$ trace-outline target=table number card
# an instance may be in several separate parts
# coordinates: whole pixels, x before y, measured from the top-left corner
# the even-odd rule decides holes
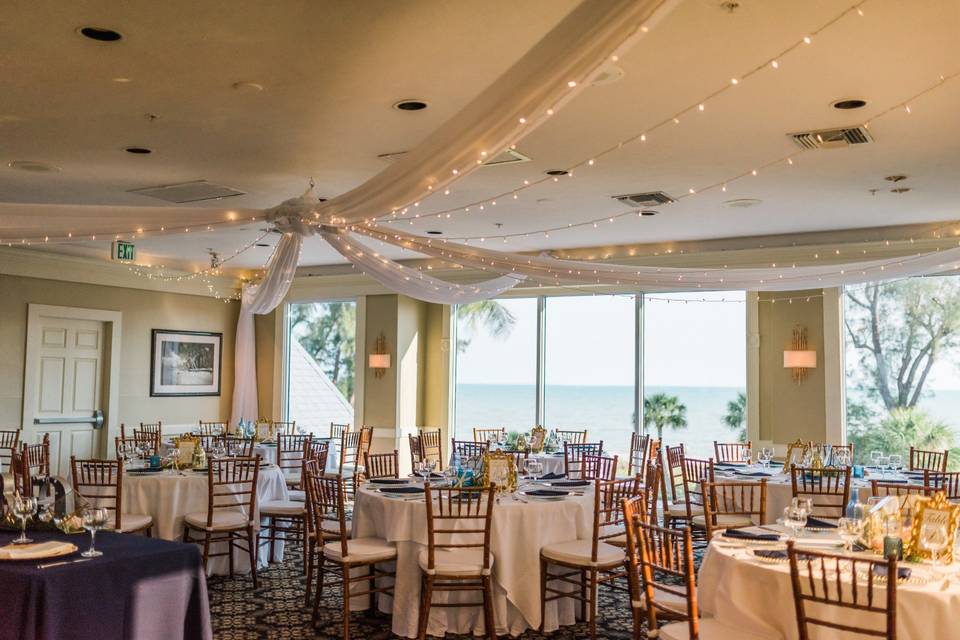
[[[484,468],[482,482],[482,487],[488,487],[495,484],[498,492],[506,492],[511,493],[517,489],[517,472],[513,456],[507,453],[499,452],[492,452],[484,455]]]
[[[536,453],[540,453],[543,451],[546,440],[546,431],[544,427],[540,426],[536,426],[532,430],[529,444],[531,452]]]
[[[274,431],[272,422],[261,421],[256,424],[255,437],[257,442],[272,441],[274,438]]]
[[[946,547],[940,554],[940,561],[951,564],[954,558],[954,548],[958,526],[960,522],[960,506],[948,502],[943,492],[939,492],[930,498],[919,498],[916,502],[916,509],[913,521],[910,544],[906,555],[911,558],[930,559],[932,554],[923,548],[921,537],[924,524],[932,523],[943,525],[946,531]]]

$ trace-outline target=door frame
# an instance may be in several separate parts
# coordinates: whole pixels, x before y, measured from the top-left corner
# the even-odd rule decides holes
[[[103,362],[107,365],[102,374],[106,377],[102,382],[101,397],[105,433],[100,434],[98,456],[103,456],[109,449],[109,444],[119,433],[118,415],[119,411],[119,392],[122,325],[122,312],[105,310],[38,304],[28,303],[28,309],[23,386],[22,427],[24,434],[33,442],[39,430],[33,423],[35,415],[33,408],[36,404],[37,387],[32,383],[37,374],[40,322],[42,317],[50,317],[74,320],[86,320],[104,322],[107,338],[104,342]]]

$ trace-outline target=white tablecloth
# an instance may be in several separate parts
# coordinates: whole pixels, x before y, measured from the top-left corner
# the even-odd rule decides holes
[[[749,558],[745,550],[712,543],[704,556],[698,580],[698,598],[703,612],[734,628],[791,640],[798,639],[797,626],[788,564],[768,564]],[[956,612],[960,610],[960,582],[954,574],[948,585],[942,580],[921,585],[904,583],[898,585],[897,636],[899,640],[936,640],[960,637],[955,625]],[[864,614],[844,608],[842,622],[856,624],[859,619],[863,625],[875,623],[877,615],[861,618]],[[818,628],[816,638],[820,640],[846,640],[849,636],[824,628]],[[907,564],[917,576],[928,575],[925,567]]]
[[[153,517],[153,536],[169,540],[181,540],[183,531],[183,519],[186,514],[195,512],[206,513],[208,500],[207,473],[188,471],[178,474],[162,471],[140,475],[125,473],[123,480],[123,511],[127,513],[148,514]],[[276,467],[262,468],[259,473],[257,496],[258,504],[268,500],[288,500],[287,487],[281,471]],[[210,558],[207,571],[212,575],[222,575],[228,573],[228,557]],[[234,550],[235,570],[242,573],[250,570],[249,556],[244,552]],[[270,551],[265,545],[259,552],[259,565],[266,565]],[[276,546],[278,561],[283,559],[283,544],[281,540]],[[224,551],[225,544],[211,546],[213,552]]]
[[[322,438],[321,440],[328,442],[328,454],[326,468],[326,472],[336,473],[339,469],[339,439],[331,438]],[[260,455],[263,463],[277,464],[278,448],[275,443],[271,444],[258,443],[254,445],[253,452],[254,455]],[[172,442],[166,441],[161,443],[160,452],[160,456],[165,456],[172,447]]]
[[[540,624],[539,553],[542,546],[589,537],[592,533],[593,511],[592,491],[555,502],[519,502],[506,495],[494,507],[491,536],[491,551],[494,558],[492,573],[494,580],[494,609],[497,633],[517,635]],[[356,500],[353,515],[353,537],[376,536],[396,544],[398,552],[395,600],[381,597],[380,610],[392,614],[392,631],[399,636],[416,638],[420,591],[420,570],[417,563],[418,553],[427,546],[426,509],[424,502],[390,498],[361,487]],[[431,612],[427,634],[441,637],[446,633],[476,633],[484,626],[481,608],[453,608],[433,607]],[[572,599],[549,602],[546,611],[545,630],[549,632],[563,625],[573,624],[576,608]],[[466,593],[462,600],[476,602],[480,593]],[[436,594],[437,599],[454,596],[458,594]]]

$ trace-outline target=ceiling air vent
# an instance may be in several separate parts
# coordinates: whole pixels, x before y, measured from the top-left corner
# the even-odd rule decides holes
[[[614,199],[632,208],[647,208],[674,202],[674,199],[663,192],[656,192],[629,194],[613,196]]]
[[[131,190],[128,192],[136,194],[155,198],[169,202],[178,204],[225,198],[235,196],[246,195],[244,192],[220,185],[214,184],[204,180]]]
[[[862,126],[802,132],[787,134],[801,147],[807,149],[829,149],[873,142],[871,134]]]

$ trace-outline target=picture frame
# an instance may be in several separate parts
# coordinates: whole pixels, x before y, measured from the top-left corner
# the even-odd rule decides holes
[[[254,439],[258,442],[272,442],[275,438],[275,425],[270,421],[261,420],[256,423]]]
[[[538,425],[531,430],[531,436],[529,446],[532,453],[539,453],[543,452],[547,436],[545,427]]]
[[[924,522],[932,520],[944,525],[946,532],[946,548],[938,554],[940,561],[948,565],[953,563],[954,557],[954,549],[958,525],[960,525],[960,505],[949,503],[944,492],[939,492],[930,497],[918,498],[915,503],[915,511],[911,529],[909,547],[905,554],[909,558],[921,560],[931,559],[932,555],[930,551],[924,549],[921,543],[921,533]]]
[[[150,397],[221,396],[222,347],[223,333],[209,332],[153,329],[151,347]]]
[[[514,456],[508,453],[497,451],[484,454],[483,459],[483,467],[482,486],[486,488],[496,484],[498,493],[511,493],[515,491],[517,486],[517,471]]]

